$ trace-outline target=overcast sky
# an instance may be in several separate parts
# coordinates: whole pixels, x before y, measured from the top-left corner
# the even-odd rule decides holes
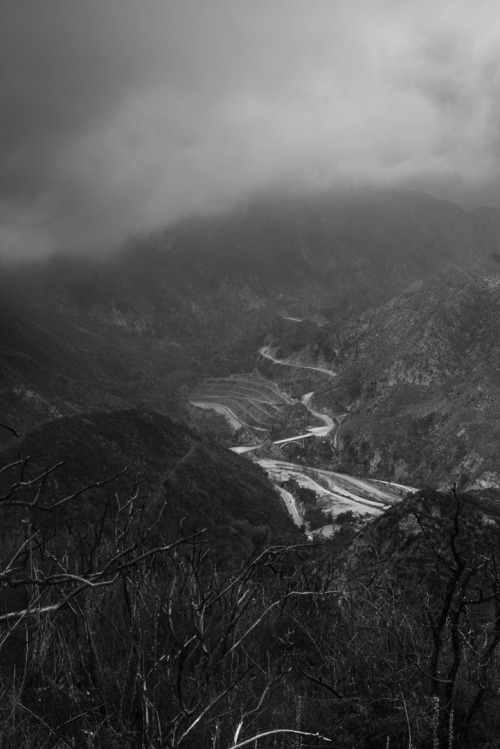
[[[486,0],[147,0],[2,0],[0,11],[1,138],[0,143],[0,256],[31,256],[54,251],[101,251],[114,246],[132,233],[154,229],[192,212],[220,210],[259,189],[274,185],[309,189],[367,182],[415,186],[470,207],[482,203],[500,206],[500,12],[498,3]]]

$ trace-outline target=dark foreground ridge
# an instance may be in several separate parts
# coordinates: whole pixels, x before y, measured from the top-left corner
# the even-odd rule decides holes
[[[288,747],[294,730],[304,746],[371,747],[395,746],[448,747],[450,733],[457,747],[492,747],[498,743],[497,696],[499,687],[500,518],[473,497],[424,491],[397,504],[358,533],[346,528],[327,542],[273,541],[269,527],[255,525],[260,508],[249,508],[248,520],[234,503],[264,497],[265,477],[238,456],[211,450],[163,421],[155,425],[170,446],[170,470],[145,494],[116,480],[79,495],[56,497],[26,472],[19,492],[15,482],[4,488],[0,606],[0,627],[5,648],[0,675],[5,696],[0,709],[1,737],[28,746],[126,746],[213,747],[237,746],[248,739],[264,747]],[[116,425],[138,435],[145,417],[122,413]],[[201,449],[205,471],[199,462],[184,472],[197,449]],[[230,497],[222,479],[223,469],[234,485]],[[286,530],[277,507],[273,518]],[[112,445],[117,433],[110,435],[104,449]],[[268,510],[276,498],[269,492]]]

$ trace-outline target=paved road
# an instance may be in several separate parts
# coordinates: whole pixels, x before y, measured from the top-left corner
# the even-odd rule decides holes
[[[401,500],[401,489],[407,494],[415,490],[411,487],[385,482],[385,489],[381,488],[377,480],[365,479],[322,469],[313,468],[311,476],[315,476],[320,480],[326,481],[330,492],[340,492],[344,497],[360,502],[367,502],[380,506],[395,504]],[[282,473],[285,477],[288,472],[309,475],[307,466],[266,458],[258,460],[259,464],[275,477]]]
[[[301,403],[309,410],[311,414],[323,421],[325,425],[324,427],[307,427],[315,436],[325,436],[335,427],[335,422],[332,418],[325,414],[317,412],[310,407],[309,403],[314,393],[313,391],[302,396]]]
[[[281,496],[286,506],[288,511],[292,517],[296,525],[300,526],[303,522],[299,513],[297,507],[295,499],[291,493],[286,490],[282,487],[275,485]]]
[[[357,495],[360,491],[369,494],[372,499],[389,504],[393,504],[400,501],[401,496],[400,491],[408,493],[415,491],[414,488],[390,482],[383,482],[387,489],[382,488],[378,480],[365,479],[322,469],[315,469],[319,475],[327,479],[331,485],[341,486]]]
[[[255,426],[251,426],[244,422],[228,407],[222,404],[215,402],[189,400],[189,403],[194,406],[204,409],[209,409],[214,410],[224,415],[233,426],[237,429],[243,426],[251,430],[266,431],[266,429]]]
[[[264,346],[258,351],[263,357],[268,359],[279,365],[287,366],[312,370],[320,372],[332,377],[336,377],[337,373],[323,368],[306,365],[296,364],[276,359],[270,352],[271,348],[270,346]]]
[[[311,437],[316,436],[312,431],[308,431],[308,432],[298,435],[279,440],[273,441],[272,445],[273,444],[279,445]]]
[[[329,434],[335,426],[335,420],[325,414],[320,413],[311,408],[309,404],[315,392],[313,391],[304,395],[301,400],[302,404],[306,407],[311,414],[324,422],[324,426],[314,427],[307,427],[308,431],[302,434],[279,440],[274,441],[273,444],[280,445],[295,441],[301,439],[312,437],[323,437]],[[263,347],[259,353],[275,362],[283,364],[287,366],[292,366],[309,369],[315,369],[336,376],[333,372],[303,365],[295,365],[284,362],[280,362],[267,353],[268,347]],[[230,448],[233,452],[242,453],[256,449],[256,446],[245,447],[243,446],[238,446]],[[227,409],[235,419],[237,418],[234,413]],[[191,402],[195,405],[199,405],[200,403]]]

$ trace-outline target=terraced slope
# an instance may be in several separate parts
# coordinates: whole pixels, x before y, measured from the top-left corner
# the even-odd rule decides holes
[[[239,425],[259,430],[267,430],[271,428],[273,422],[284,407],[294,405],[293,401],[277,389],[274,384],[262,378],[253,378],[241,375],[233,375],[228,378],[218,378],[203,380],[189,395],[188,401],[193,405],[216,410],[224,409],[230,415],[230,419],[235,427]]]

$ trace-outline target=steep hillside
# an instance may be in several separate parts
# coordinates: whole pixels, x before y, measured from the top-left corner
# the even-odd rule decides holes
[[[0,305],[0,400],[1,422],[22,431],[55,418],[95,410],[111,411],[137,405],[156,409],[162,412],[175,410],[171,394],[180,378],[183,383],[197,371],[191,359],[178,348],[106,325],[85,317],[68,317],[59,313],[31,305],[15,303],[4,300]],[[0,436],[0,446],[6,436],[3,432]]]
[[[268,378],[278,380],[287,396],[298,398],[314,390],[314,408],[342,422],[340,428],[306,446],[304,458],[331,468],[417,484],[446,482],[467,474],[470,486],[486,488],[499,486],[498,392],[500,307],[497,260],[500,246],[500,222],[494,209],[468,211],[420,193],[368,190],[355,193],[289,197],[268,195],[223,216],[187,221],[138,241],[116,257],[103,261],[54,259],[44,264],[4,272],[3,284],[15,297],[27,299],[25,306],[3,308],[1,405],[5,424],[29,428],[58,416],[134,406],[179,414],[179,403],[208,376],[223,379],[234,373],[252,373],[258,367]],[[257,355],[263,343],[282,346],[281,354],[286,360],[339,372],[336,380],[319,372],[279,367]]]
[[[318,559],[318,566],[327,581],[337,576],[337,588],[345,584],[343,600],[331,607],[329,623],[314,629],[315,643],[322,654],[321,666],[306,671],[315,684],[334,691],[338,734],[350,731],[350,746],[382,746],[397,724],[402,734],[407,726],[417,746],[464,747],[496,746],[499,677],[498,656],[500,641],[497,624],[500,608],[498,553],[500,546],[500,515],[469,497],[425,491],[399,503],[364,528],[354,539],[347,539],[345,548]],[[397,746],[409,745],[402,737]],[[321,691],[316,698],[319,711]],[[341,710],[348,703],[351,710]]]
[[[427,288],[423,284],[383,308],[370,322],[363,341],[345,339],[343,346],[355,348],[360,343],[363,351],[356,365],[347,355],[344,370],[348,378],[364,374],[360,395],[353,407],[352,433],[360,429],[360,441],[366,439],[372,445],[381,438],[368,460],[371,470],[382,467],[387,444],[393,471],[399,476],[410,473],[424,481],[443,483],[451,479],[468,478],[470,487],[479,488],[500,487],[498,418],[500,414],[500,365],[495,336],[500,320],[499,287],[451,269],[448,273],[432,281]],[[346,436],[350,430],[346,422]]]
[[[227,353],[267,328],[278,314],[312,315],[320,308],[333,317],[400,291],[424,275],[451,262],[468,265],[492,261],[500,247],[499,221],[493,208],[468,213],[457,206],[421,193],[368,190],[345,195],[328,193],[311,196],[288,196],[267,195],[229,214],[207,219],[192,219],[137,242],[111,262],[56,260],[33,271],[22,269],[22,284],[30,299],[68,315],[84,316],[133,333],[194,347],[200,356],[212,352]]]
[[[347,550],[342,552],[342,564],[352,580],[357,576],[360,583],[366,584],[374,578],[389,576],[408,586],[408,598],[415,596],[410,585],[426,585],[431,592],[434,586],[439,586],[439,594],[444,592],[443,580],[447,576],[436,574],[440,567],[451,569],[456,562],[454,553],[469,567],[474,567],[478,576],[475,582],[486,586],[490,579],[488,569],[484,567],[484,561],[498,551],[500,540],[500,508],[497,503],[459,491],[439,492],[426,488],[391,506],[384,514],[377,517],[360,531]],[[376,549],[376,563],[373,559],[373,549]]]
[[[206,529],[205,540],[216,545],[220,555],[226,559],[239,556],[251,543],[252,538],[261,540],[267,533],[275,537],[290,534],[295,538],[297,532],[280,499],[260,467],[232,453],[215,441],[205,441],[182,425],[154,412],[134,410],[91,412],[84,415],[56,419],[26,434],[21,441],[11,437],[11,443],[0,452],[0,468],[11,466],[0,473],[0,494],[8,494],[13,486],[16,501],[31,502],[42,487],[38,503],[49,506],[89,485],[91,489],[54,512],[31,511],[34,521],[43,527],[52,528],[68,519],[81,524],[96,522],[108,502],[117,496],[123,503],[138,482],[137,503],[145,503],[150,518],[160,515],[166,520],[164,530],[170,538],[181,533],[181,525]],[[30,482],[56,465],[56,469],[40,481]],[[117,475],[111,483],[98,484]],[[19,454],[26,464],[19,463]]]
[[[323,326],[305,340],[292,340],[279,351],[288,360],[322,364],[337,370],[338,376],[332,383],[324,383],[316,393],[316,403],[325,408],[341,410],[345,415],[336,439],[335,465],[352,473],[389,478],[416,484],[428,483],[446,486],[451,479],[466,481],[472,489],[500,487],[500,433],[497,427],[500,410],[500,361],[498,341],[500,322],[500,276],[473,275],[456,266],[448,266],[438,273],[418,282],[384,304],[346,318],[340,324]]]
[[[96,345],[90,348],[81,328],[72,327],[63,319],[43,312],[5,304],[0,304],[0,403],[3,423],[19,430],[60,416],[92,408],[121,408],[126,404],[114,390],[112,381],[95,360]],[[4,431],[0,436],[0,445],[8,435]]]

